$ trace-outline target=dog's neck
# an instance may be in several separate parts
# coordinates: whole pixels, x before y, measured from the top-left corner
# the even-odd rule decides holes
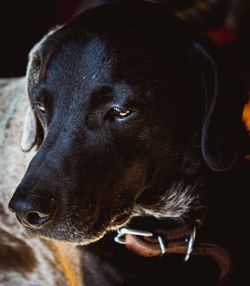
[[[116,231],[108,234],[101,240],[84,248],[82,253],[85,275],[85,285],[131,285],[151,285],[156,281],[164,281],[174,285],[186,281],[194,282],[194,285],[216,285],[218,277],[218,267],[208,259],[192,257],[187,264],[183,263],[183,255],[167,255],[161,258],[144,258],[132,252],[125,247],[114,242]],[[244,244],[241,242],[247,239],[239,236],[237,231],[234,230],[235,224],[235,213],[233,212],[235,200],[235,191],[243,191],[248,180],[249,173],[249,162],[243,162],[243,166],[240,164],[227,174],[216,174],[208,178],[202,188],[207,189],[215,204],[211,206],[205,219],[204,226],[198,232],[198,237],[203,241],[210,243],[214,243],[226,249],[230,249],[231,253],[240,260],[244,254]],[[127,226],[132,228],[154,232],[157,229],[175,228],[187,222],[184,220],[172,219],[155,215],[151,216],[146,213],[143,213],[145,209],[140,209],[141,215],[135,215]],[[244,214],[246,209],[243,205],[241,212],[242,221],[237,221],[237,229],[244,228]],[[176,269],[178,269],[178,273],[185,273],[176,278]],[[244,268],[244,264],[239,264],[239,268]],[[152,279],[157,274],[157,280]],[[221,245],[226,241],[228,245]],[[149,205],[145,198],[144,203]]]
[[[154,186],[146,191],[138,200],[133,211],[132,216],[147,217],[147,216],[162,220],[171,218],[171,220],[175,220],[179,222],[185,221],[185,217],[190,215],[190,212],[194,212],[199,209],[201,205],[200,198],[200,194],[198,194],[198,189],[200,189],[199,183],[195,182],[191,182],[187,183],[183,180],[179,180],[181,181],[171,183],[169,186],[161,185]],[[151,197],[153,192],[156,196],[149,201],[147,197],[149,192]]]

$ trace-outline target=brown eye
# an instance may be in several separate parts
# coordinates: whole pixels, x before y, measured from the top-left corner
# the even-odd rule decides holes
[[[35,103],[36,108],[39,109],[40,112],[45,113],[45,107],[40,103]]]
[[[128,117],[131,113],[131,111],[129,110],[117,107],[113,107],[115,108],[112,108],[112,112],[113,116],[120,119]]]

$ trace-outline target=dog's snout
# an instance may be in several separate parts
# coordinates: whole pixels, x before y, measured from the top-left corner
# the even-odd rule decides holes
[[[55,210],[55,204],[53,199],[46,198],[38,196],[28,197],[28,198],[18,195],[14,195],[9,204],[9,209],[15,213],[19,221],[25,226],[32,228],[40,229],[41,228],[50,221],[52,217]]]

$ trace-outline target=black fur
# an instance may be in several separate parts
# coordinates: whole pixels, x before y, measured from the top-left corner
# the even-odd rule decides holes
[[[176,255],[150,259],[139,257],[113,242],[114,232],[119,226],[128,224],[141,229],[154,230],[167,224],[171,218],[159,220],[144,216],[132,218],[136,206],[141,205],[148,208],[163,196],[168,197],[175,191],[172,186],[181,182],[186,186],[192,186],[192,194],[196,199],[194,206],[186,210],[174,223],[187,221],[202,207],[209,209],[205,225],[199,232],[200,239],[207,242],[216,242],[230,252],[235,262],[234,271],[226,285],[246,285],[246,268],[244,262],[245,214],[242,202],[249,165],[243,158],[242,142],[244,135],[241,113],[247,98],[238,81],[223,63],[217,50],[209,41],[189,30],[187,26],[159,6],[152,4],[127,1],[110,6],[100,7],[86,12],[48,36],[32,53],[28,77],[28,87],[30,100],[37,118],[44,131],[36,138],[44,138],[12,200],[22,197],[28,200],[38,195],[55,200],[56,209],[52,219],[41,230],[26,227],[27,232],[39,234],[46,237],[82,244],[85,285],[195,285],[216,285],[218,269],[208,258],[191,258],[190,262],[184,263],[183,258]],[[114,106],[131,113],[125,118],[120,119],[114,111]],[[37,101],[45,107],[45,112],[39,111]],[[237,204],[242,205],[241,210],[236,210]]]

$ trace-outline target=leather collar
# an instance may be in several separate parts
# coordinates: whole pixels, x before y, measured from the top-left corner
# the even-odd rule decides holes
[[[145,257],[155,257],[170,254],[184,254],[184,262],[188,260],[192,255],[199,256],[206,256],[214,260],[220,270],[219,281],[221,282],[225,280],[231,271],[232,263],[229,253],[224,249],[216,244],[200,242],[196,242],[196,233],[198,229],[202,224],[204,220],[198,219],[193,223],[184,225],[175,229],[164,230],[160,229],[155,232],[155,233],[128,228],[122,228],[118,230],[115,239],[116,243],[124,244],[130,250],[138,255]]]

